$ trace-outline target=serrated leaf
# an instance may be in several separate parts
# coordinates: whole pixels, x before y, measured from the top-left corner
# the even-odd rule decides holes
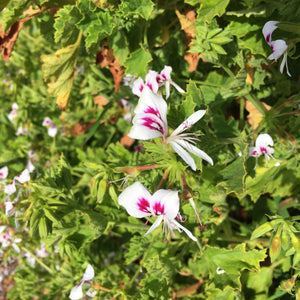
[[[201,3],[200,8],[198,11],[198,14],[197,19],[204,21],[208,23],[211,23],[214,17],[217,16],[221,16],[225,13],[227,5],[229,4],[230,0],[206,0]]]
[[[230,164],[220,172],[220,175],[222,175],[223,179],[221,180],[220,185],[224,186],[227,191],[228,194],[233,192],[237,194],[238,195],[243,193],[244,183],[245,178],[246,174],[246,170],[244,165],[244,161],[242,157],[238,157]]]
[[[141,48],[131,53],[131,55],[125,60],[124,65],[126,69],[126,74],[130,74],[142,77],[143,78],[146,76],[148,63],[152,61],[152,59],[151,55],[149,51],[143,48]]]
[[[147,20],[149,19],[153,10],[154,5],[152,1],[150,0],[133,0],[129,1],[125,0],[122,0],[120,6],[119,4],[119,9],[122,13],[122,15],[127,16],[134,14],[138,14],[139,15],[143,18]]]
[[[71,5],[76,3],[76,0],[39,0],[40,4],[40,5],[48,7],[64,7],[62,6],[66,5],[70,4]]]
[[[83,34],[86,38],[85,39],[85,44],[88,51],[90,51],[92,46],[96,44],[100,41],[109,36],[112,32],[116,25],[113,17],[108,10],[106,11],[98,7],[91,1],[80,0],[77,4],[77,7],[80,12],[82,16],[81,20],[77,23],[77,27],[82,30]]]
[[[115,33],[116,34],[111,35],[108,40],[109,44],[109,48],[114,50],[113,51],[114,57],[118,60],[121,65],[123,65],[124,62],[128,56],[129,53],[128,44],[125,33],[123,31],[119,30]]]
[[[23,13],[25,9],[29,6],[30,2],[29,0],[24,1],[16,0],[11,0],[10,2],[9,0],[5,10],[1,12],[1,20],[0,24],[2,25],[3,29],[5,33],[18,19],[23,17]]]
[[[194,103],[198,106],[202,106],[204,103],[203,97],[200,89],[198,89],[195,82],[191,80],[187,86],[186,97],[187,101],[190,101]]]
[[[56,102],[60,109],[66,109],[70,96],[73,81],[74,69],[76,65],[78,56],[78,49],[80,44],[81,38],[81,34],[80,32],[76,43],[63,48],[59,50],[54,54],[40,56],[43,62],[42,68],[44,73],[44,81],[51,79],[53,80],[48,84],[48,91],[50,95],[56,97]]]
[[[54,38],[56,43],[57,43],[62,40],[62,45],[65,46],[71,44],[75,42],[78,35],[78,30],[75,25],[80,20],[82,16],[81,15],[75,6],[69,5],[67,5],[60,9],[59,9],[55,16],[55,21],[54,25],[55,31]]]
[[[196,276],[209,276],[209,279],[213,281],[216,287],[222,290],[227,286],[241,290],[241,284],[240,280],[241,272],[245,269],[253,271],[260,271],[260,262],[264,260],[266,256],[266,250],[259,251],[255,250],[249,251],[245,251],[245,244],[241,244],[231,250],[206,246],[202,255],[195,265],[190,264],[191,269],[195,271]]]

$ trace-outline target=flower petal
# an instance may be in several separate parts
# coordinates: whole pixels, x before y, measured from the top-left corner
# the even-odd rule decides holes
[[[76,286],[71,290],[69,297],[72,300],[78,300],[82,298],[83,296],[82,288],[82,284],[80,284]]]
[[[119,204],[125,208],[127,210],[128,214],[134,217],[138,218],[142,218],[151,215],[150,202],[152,197],[148,190],[139,182],[135,182],[135,183],[128,187],[120,194],[118,198]]]
[[[150,88],[152,92],[156,94],[158,91],[159,86],[157,81],[158,73],[155,71],[150,70],[146,76],[145,79],[145,85],[149,87]]]
[[[53,124],[53,121],[48,117],[46,117],[43,122],[42,124],[43,126],[47,126]]]
[[[156,203],[160,203],[161,206],[164,207],[164,214],[167,218],[172,219],[174,219],[177,215],[179,211],[179,202],[178,191],[174,191],[170,190],[160,189],[154,193],[151,199],[151,207],[153,208]]]
[[[271,42],[271,36],[274,30],[278,28],[279,27],[275,25],[279,23],[278,21],[268,21],[264,26],[262,30],[264,36],[267,43],[270,44]]]
[[[30,179],[30,174],[28,169],[26,169],[22,171],[19,175],[15,176],[15,179],[19,181],[22,184],[29,181]]]
[[[83,276],[82,280],[85,281],[89,281],[93,279],[94,277],[94,270],[92,266],[93,265],[88,264],[88,265]]]
[[[266,149],[269,145],[272,146],[274,145],[273,141],[270,135],[266,133],[262,134],[261,134],[257,137],[256,142],[255,144],[256,148],[265,147]]]
[[[58,129],[55,125],[51,125],[48,129],[48,135],[52,137],[55,137],[57,133]]]
[[[196,165],[194,159],[190,156],[188,152],[183,149],[179,144],[177,140],[175,141],[171,141],[170,144],[178,155],[192,168],[192,170],[196,171]]]
[[[191,239],[196,242],[197,242],[197,238],[187,229],[175,220],[170,221],[178,228],[182,229],[188,236]]]
[[[278,40],[271,42],[271,44],[270,45],[273,53],[267,58],[271,60],[274,59],[276,62],[280,56],[286,51],[288,47],[285,41],[283,40]]]
[[[146,140],[162,136],[163,137],[167,134],[166,129],[166,124],[158,117],[154,114],[148,113],[150,114],[140,114],[136,115],[133,119],[133,125],[128,135],[130,137],[134,139],[145,140]]]
[[[160,225],[164,217],[163,215],[160,215],[155,221],[150,228],[144,235],[145,236],[150,233]]]
[[[213,166],[213,162],[212,158],[203,151],[196,147],[186,141],[182,140],[176,140],[176,141],[179,145],[183,147],[193,154],[199,157],[208,162]]]
[[[132,90],[133,94],[138,95],[136,96],[140,97],[144,88],[144,83],[142,78],[140,77],[134,81],[132,85]]]
[[[3,179],[5,179],[7,177],[8,173],[8,168],[9,167],[5,166],[4,167],[0,169],[0,180]]]
[[[12,180],[14,181],[4,187],[4,193],[8,194],[9,195],[10,195],[16,192],[15,181],[16,180]]]
[[[207,110],[198,110],[191,115],[182,123],[175,129],[171,135],[172,136],[177,135],[182,132],[189,128],[197,122],[205,115],[206,111]]]

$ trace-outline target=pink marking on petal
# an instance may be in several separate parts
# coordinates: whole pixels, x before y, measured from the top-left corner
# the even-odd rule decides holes
[[[144,86],[142,85],[140,85],[139,90],[141,93],[143,90]]]
[[[257,155],[257,151],[255,150],[253,150],[252,155],[255,156]]]
[[[151,83],[147,82],[147,84],[146,84],[151,90],[152,91],[153,91],[153,87]]]
[[[153,207],[154,213],[154,215],[158,216],[159,215],[165,215],[164,207],[165,206],[160,203],[160,202],[156,202]]]
[[[147,127],[152,130],[155,130],[161,132],[164,137],[164,130],[162,126],[154,120],[148,117],[144,117],[146,118],[143,118],[144,122],[145,123],[141,124]],[[155,124],[158,126],[153,126],[153,124]]]
[[[260,147],[260,152],[263,153],[267,153],[267,149],[264,147]]]
[[[268,34],[266,37],[266,42],[269,43],[270,43],[270,40],[271,34]]]
[[[144,198],[139,198],[138,200],[139,202],[137,203],[139,210],[143,212],[150,213],[150,205],[149,201]]]
[[[144,113],[148,113],[153,114],[159,117],[160,117],[160,114],[158,110],[152,107],[148,106],[148,107],[145,111],[144,109]]]
[[[271,44],[270,46],[273,53],[274,51],[274,46]]]
[[[0,177],[4,176],[4,174],[2,173],[0,173]]]
[[[165,74],[161,74],[161,76],[165,79],[163,80],[167,80],[167,78]]]

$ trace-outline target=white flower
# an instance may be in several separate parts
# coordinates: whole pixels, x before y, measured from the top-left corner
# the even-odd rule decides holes
[[[167,100],[170,94],[170,85],[173,85],[176,89],[177,91],[181,93],[185,93],[185,91],[179,86],[174,82],[173,82],[171,78],[171,74],[172,68],[169,66],[165,66],[163,70],[162,70],[160,74],[158,74],[158,72],[151,70],[147,73],[145,80],[145,84],[143,81],[141,77],[140,77],[133,82],[132,87],[132,93],[140,97],[143,90],[145,86],[148,86],[152,92],[158,95],[162,94],[159,92],[159,88],[163,86],[164,84],[166,87],[166,96]]]
[[[8,173],[8,168],[9,167],[5,166],[1,168],[0,171],[0,180],[5,179],[7,177]]]
[[[8,116],[9,120],[13,123],[15,122],[15,119],[19,112],[18,111],[18,105],[17,103],[13,103],[12,107],[12,111],[10,112]]]
[[[163,231],[165,231],[166,237],[175,230],[184,231],[193,241],[197,241],[196,237],[188,230],[175,220],[179,212],[179,202],[178,191],[167,190],[161,189],[157,191],[152,195],[149,192],[140,182],[136,182],[125,189],[119,196],[118,200],[120,205],[126,209],[129,215],[138,218],[150,216],[158,217],[145,235],[151,232],[155,229],[164,221]]]
[[[163,70],[162,70],[158,79],[159,84],[161,87],[164,83],[166,86],[166,99],[168,99],[170,94],[170,85],[173,85],[176,89],[177,91],[181,93],[185,93],[185,91],[179,86],[174,82],[173,82],[171,78],[171,74],[172,68],[169,66],[165,66]]]
[[[274,160],[278,161],[271,155],[274,153],[274,149],[271,147],[269,147],[274,145],[274,144],[272,139],[270,135],[265,133],[264,134],[260,134],[257,138],[255,143],[255,147],[249,147],[249,156],[258,157],[262,155],[264,155],[266,160],[266,166],[268,166],[268,161],[270,158],[271,156]],[[280,165],[279,161],[276,165]]]
[[[46,117],[43,122],[42,125],[48,127],[48,135],[52,137],[55,137],[57,133],[58,129],[53,122],[49,117]]]
[[[283,58],[280,67],[280,72],[283,73],[284,66],[286,66],[287,72],[288,75],[291,76],[288,69],[287,58],[287,50],[288,46],[285,41],[281,39],[273,41],[271,39],[273,31],[279,27],[275,26],[280,22],[276,21],[268,21],[264,26],[262,31],[266,41],[270,46],[272,50],[272,54],[268,57],[268,59],[278,61],[279,57],[283,55]]]
[[[44,258],[48,256],[49,254],[46,249],[45,246],[45,244],[41,244],[41,248],[36,250],[36,256],[42,258]]]
[[[15,176],[14,180],[15,179],[19,181],[22,184],[30,180],[30,174],[28,169],[26,169],[22,171],[19,175]]]
[[[82,286],[83,284],[88,283],[94,278],[94,270],[93,268],[89,263],[82,278],[80,284],[76,285],[71,291],[69,297],[72,300],[78,300],[82,298],[83,297]]]
[[[18,136],[19,135],[26,135],[28,131],[28,129],[24,128],[20,126],[19,126],[15,134]]]
[[[128,136],[134,139],[145,140],[159,137],[163,138],[164,142],[169,143],[181,158],[194,170],[196,170],[196,165],[194,160],[186,150],[207,161],[213,166],[213,160],[204,152],[193,145],[197,139],[194,137],[198,134],[186,133],[182,133],[202,118],[206,112],[205,110],[199,110],[194,113],[186,120],[175,129],[171,135],[167,138],[168,131],[168,127],[166,115],[167,113],[167,102],[159,95],[154,94],[148,87],[145,87],[140,98],[137,106],[134,112],[136,114],[133,120],[133,126],[129,132]]]
[[[15,180],[12,181],[12,182],[4,187],[4,193],[8,194],[9,195],[10,195],[16,192]]]
[[[33,165],[31,160],[28,160],[26,167],[26,169],[30,172],[28,173],[32,173],[35,169],[35,166]]]

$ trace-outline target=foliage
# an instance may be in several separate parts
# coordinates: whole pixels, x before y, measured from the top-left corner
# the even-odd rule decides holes
[[[0,3],[0,51],[4,59],[0,59],[0,91],[2,98],[0,113],[0,169],[7,166],[9,171],[7,179],[0,176],[0,271],[0,295],[8,299],[67,299],[73,287],[79,283],[88,264],[93,265],[96,275],[90,286],[97,292],[95,299],[277,299],[300,299],[299,270],[300,265],[299,188],[300,173],[299,164],[299,59],[300,17],[298,1],[280,0],[276,2],[220,0],[197,1],[193,0],[160,1],[144,0],[120,1],[62,0],[43,0],[33,1],[7,0]],[[169,134],[195,111],[206,110],[206,114],[189,131],[197,134],[197,146],[213,159],[214,166],[192,154],[197,170],[193,171],[162,138],[140,141],[127,137],[133,123],[128,120],[139,100],[125,80],[128,74],[144,79],[150,69],[160,73],[166,66],[173,67],[167,116]],[[139,219],[129,216],[123,207],[119,206],[118,197],[125,188],[139,180],[152,194],[159,189],[179,190],[181,214],[186,228],[198,239],[197,243],[178,231],[165,242],[161,227],[144,237],[149,227],[145,222],[153,223],[153,218]],[[272,52],[262,33],[263,24],[271,20],[281,21],[272,36],[273,40],[282,39],[287,42],[287,59],[291,77],[280,71],[279,63],[271,63],[267,58]],[[258,135],[267,132],[274,141],[274,158],[279,162],[249,155],[249,148],[253,146]],[[15,179],[17,192],[8,196],[4,188],[30,164],[36,168],[30,172],[30,181],[21,184]],[[18,104],[17,115],[11,119],[12,103]],[[46,116],[52,120],[51,125],[42,126]],[[168,96],[162,86],[159,91],[164,99]],[[125,99],[131,105],[123,106],[119,99]],[[180,94],[174,83],[187,92]],[[58,129],[55,136],[49,135],[51,129]],[[48,254],[40,254],[44,245]],[[83,285],[84,294],[89,289]]]

